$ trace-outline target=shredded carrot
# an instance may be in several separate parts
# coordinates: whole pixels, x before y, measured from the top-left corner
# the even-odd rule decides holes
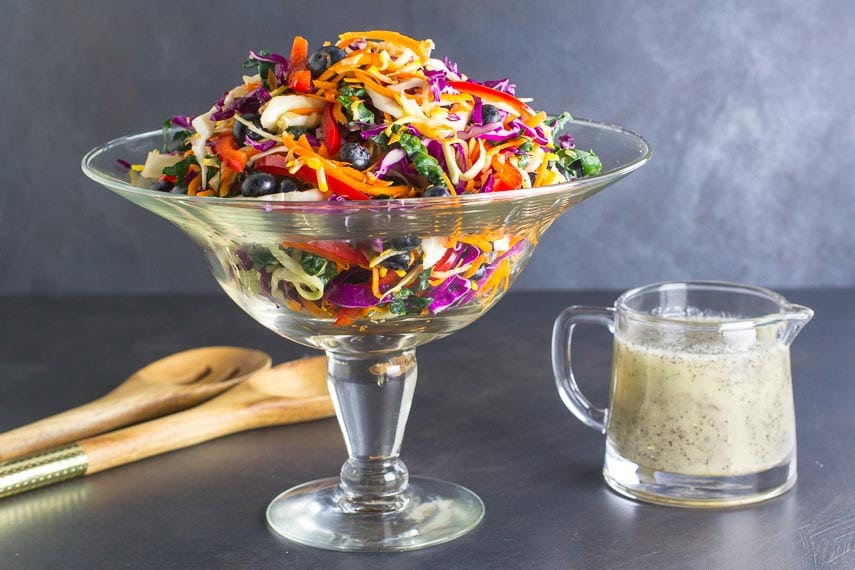
[[[541,124],[545,121],[547,116],[545,112],[542,111],[524,120],[524,123],[531,128],[535,128]]]
[[[377,299],[381,298],[382,294],[379,289],[379,270],[377,266],[373,266],[372,269],[372,280],[371,284],[372,292]]]
[[[543,160],[540,165],[537,171],[536,177],[533,183],[533,186],[541,186],[543,183],[543,179],[548,167],[548,162],[545,160]]]
[[[201,185],[201,175],[197,175],[192,179],[188,185],[187,191],[187,195],[192,196],[196,195]]]
[[[342,106],[339,104],[334,104],[332,110],[333,116],[336,122],[341,124],[345,124],[348,122],[342,111]]]
[[[330,315],[325,311],[319,307],[313,302],[303,298],[300,298],[300,302],[309,314],[315,317],[318,317],[322,318]]]
[[[382,41],[406,47],[410,49],[419,57],[423,60],[429,59],[431,49],[433,48],[433,42],[429,40],[419,41],[413,39],[396,32],[380,30],[373,30],[364,32],[352,32],[341,34],[337,46],[343,48],[357,40],[364,39],[368,41]]]
[[[466,235],[458,238],[458,241],[472,245],[476,247],[485,253],[490,253],[493,249],[492,243],[486,239],[481,236],[477,235]]]
[[[399,94],[378,83],[369,75],[359,70],[354,70],[354,77],[364,84],[367,89],[386,96],[392,98]]]

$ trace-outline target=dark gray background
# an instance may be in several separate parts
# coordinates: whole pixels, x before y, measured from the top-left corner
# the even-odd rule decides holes
[[[168,224],[96,186],[81,175],[78,162],[86,150],[115,136],[156,128],[171,114],[201,112],[242,74],[241,64],[250,47],[287,52],[294,33],[302,33],[315,46],[343,31],[385,27],[437,42],[437,54],[451,56],[475,80],[512,76],[522,96],[535,96],[537,107],[618,123],[646,136],[656,149],[653,161],[642,170],[561,218],[547,235],[517,287],[563,289],[590,287],[622,288],[661,279],[717,278],[780,286],[855,286],[855,235],[852,173],[855,160],[855,66],[855,2],[723,2],[429,1],[198,2],[101,0],[89,2],[1,2],[0,86],[2,93],[0,236],[1,293],[152,292],[214,290],[215,285],[189,240]]]

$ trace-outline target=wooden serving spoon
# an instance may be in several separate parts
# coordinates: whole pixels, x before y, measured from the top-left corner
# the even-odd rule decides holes
[[[325,357],[321,356],[288,362],[267,370],[254,372],[228,391],[194,408],[117,431],[93,437],[34,456],[0,464],[0,498],[62,481],[87,475],[156,455],[183,448],[231,434],[252,429],[324,418],[334,415],[334,408],[327,389]]]
[[[242,377],[252,372],[270,368],[271,360],[267,353],[252,349],[233,347],[204,347],[180,352],[155,361],[136,372],[111,392],[94,401],[16,429],[0,434],[0,462],[25,456],[101,433],[192,407],[221,393],[239,383]]]

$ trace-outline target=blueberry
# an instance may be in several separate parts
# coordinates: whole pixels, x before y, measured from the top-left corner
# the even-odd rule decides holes
[[[243,123],[235,119],[233,130],[233,135],[238,146],[245,146],[245,139],[248,135],[250,139],[256,141],[262,139],[261,135],[249,130]],[[260,116],[256,113],[250,113],[252,114],[241,115],[241,118],[252,122],[255,126],[260,127]]]
[[[284,178],[278,183],[277,192],[280,193],[286,193],[300,190],[300,184],[295,179],[291,178]]]
[[[423,194],[424,197],[443,197],[451,195],[450,191],[445,186],[437,185],[433,185],[426,188]]]
[[[485,276],[487,268],[486,264],[482,264],[469,278],[474,281],[479,281]]]
[[[401,251],[408,251],[419,246],[420,242],[419,238],[415,236],[405,236],[389,239],[385,244],[390,248]]]
[[[486,124],[490,123],[499,122],[502,120],[501,115],[499,111],[495,106],[488,104],[483,104],[481,113],[482,119],[482,124]]]
[[[366,147],[359,143],[354,142],[344,143],[339,152],[339,160],[350,163],[353,167],[359,170],[364,170],[370,165],[371,159],[370,151]]]
[[[410,264],[410,253],[400,253],[390,257],[381,262],[381,265],[389,269],[396,270],[405,270],[409,268]]]
[[[165,179],[161,179],[156,182],[151,188],[151,190],[162,192],[169,192],[174,188],[174,183],[170,181]]]
[[[261,172],[256,172],[247,176],[243,181],[241,185],[241,192],[243,196],[250,197],[257,197],[272,194],[278,191],[276,178],[272,174]]]
[[[320,76],[326,69],[344,58],[346,54],[344,51],[336,46],[331,45],[329,46],[324,46],[318,49],[309,56],[308,62],[308,66],[313,78]]]

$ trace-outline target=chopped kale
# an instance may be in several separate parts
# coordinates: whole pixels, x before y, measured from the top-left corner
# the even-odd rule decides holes
[[[258,268],[277,263],[276,259],[271,252],[267,248],[259,246],[254,246],[249,252],[248,254],[254,266]]]
[[[407,289],[403,289],[395,294],[391,303],[389,309],[392,314],[400,316],[405,315],[415,315],[419,314],[431,304],[433,298],[415,296],[411,290]]]
[[[190,131],[182,129],[174,132],[170,135],[170,130],[172,126],[172,122],[171,119],[167,119],[164,123],[162,129],[162,137],[163,139],[162,152],[186,151],[189,147],[188,137],[192,134]]]
[[[165,167],[162,171],[164,175],[173,176],[176,178],[178,184],[181,184],[188,172],[191,165],[199,165],[194,155],[191,154],[180,161],[171,166]]]
[[[326,285],[337,273],[337,268],[335,263],[310,253],[303,252],[300,263],[307,274],[317,277]]]

